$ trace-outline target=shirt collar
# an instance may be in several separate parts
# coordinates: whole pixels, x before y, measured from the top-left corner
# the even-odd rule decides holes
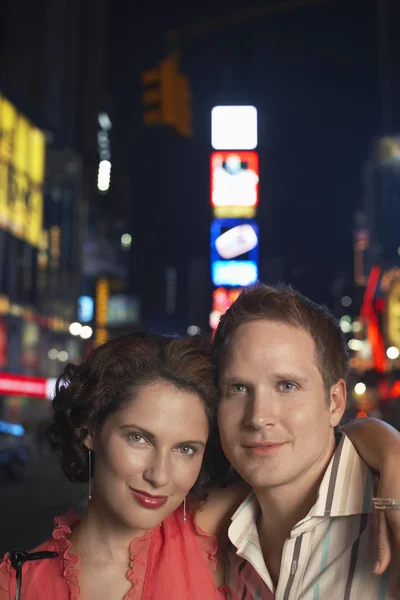
[[[242,545],[242,543],[250,533],[257,521],[260,511],[260,507],[254,492],[251,492],[239,507],[231,518],[232,523],[229,528],[229,537],[232,543],[238,548]]]

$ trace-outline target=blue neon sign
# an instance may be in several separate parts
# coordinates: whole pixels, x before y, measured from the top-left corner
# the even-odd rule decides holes
[[[247,287],[258,280],[258,224],[252,219],[214,219],[211,225],[210,239],[211,251],[211,270],[213,285],[218,286]]]
[[[246,287],[256,282],[258,278],[258,267],[256,263],[252,261],[242,261],[232,260],[230,261],[216,261],[212,262],[211,271],[212,269],[212,281],[215,286],[221,286]]]

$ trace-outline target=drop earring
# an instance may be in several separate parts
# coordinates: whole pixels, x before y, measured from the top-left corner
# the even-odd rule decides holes
[[[92,453],[90,449],[88,451],[88,500],[91,500],[92,496],[91,495],[91,484],[92,464]]]
[[[185,523],[187,519],[186,512],[186,496],[183,501],[183,515],[182,519]]]

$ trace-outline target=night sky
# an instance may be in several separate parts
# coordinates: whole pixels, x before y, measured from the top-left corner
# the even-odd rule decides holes
[[[209,199],[210,109],[217,103],[252,103],[259,109],[260,205],[258,216],[261,238],[260,258],[261,278],[266,281],[280,276],[317,301],[331,303],[330,291],[333,278],[342,272],[348,282],[352,281],[352,238],[354,211],[362,201],[361,171],[374,138],[382,133],[381,102],[378,63],[377,13],[375,0],[352,1],[338,0],[273,16],[267,16],[180,45],[182,71],[189,76],[192,89],[195,137],[189,141],[177,138],[169,131],[141,127],[140,72],[157,64],[167,53],[163,33],[168,29],[208,18],[243,6],[242,2],[218,2],[218,9],[208,0],[190,10],[187,3],[168,2],[163,12],[156,13],[155,4],[127,5],[118,0],[110,3],[110,26],[112,46],[111,75],[115,128],[114,151],[122,167],[130,173],[133,187],[131,213],[133,238],[134,279],[149,311],[157,309],[157,287],[162,284],[165,264],[173,264],[183,274],[191,256],[208,258],[208,235],[211,216]],[[388,59],[392,75],[399,66],[392,32],[399,8],[396,1],[390,3],[390,15]],[[398,83],[393,76],[390,88],[394,106]],[[395,111],[386,128],[393,133],[398,115]],[[276,258],[281,259],[281,271],[276,269]]]

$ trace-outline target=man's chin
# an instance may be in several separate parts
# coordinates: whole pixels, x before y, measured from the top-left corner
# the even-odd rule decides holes
[[[243,479],[247,483],[254,489],[261,488],[271,488],[278,487],[287,483],[288,478],[282,473],[276,473],[278,472],[270,473],[260,472],[260,469],[240,469],[236,468],[237,471]]]

